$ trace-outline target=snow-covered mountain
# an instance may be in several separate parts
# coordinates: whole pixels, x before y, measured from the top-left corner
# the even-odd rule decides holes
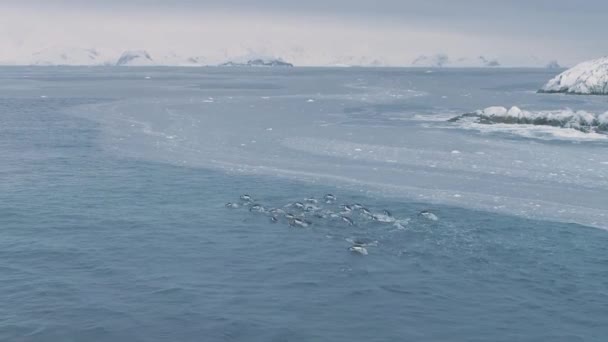
[[[329,63],[325,66],[336,67],[383,67],[390,66],[390,63],[388,63],[382,58],[371,57],[363,56],[342,56],[335,58]]]
[[[109,51],[93,48],[55,47],[50,47],[22,57],[9,60],[1,60],[0,65],[19,65],[42,66],[203,66],[215,64],[202,56],[184,56],[173,53],[157,56],[145,50]]]
[[[419,67],[443,67],[447,65],[450,61],[449,56],[445,54],[435,54],[437,55],[430,56],[422,55],[418,57],[412,62],[412,66]]]
[[[446,54],[441,53],[439,54],[429,56],[425,55],[421,55],[412,61],[411,65],[415,67],[429,67],[433,68],[450,67],[496,67],[501,66],[500,62],[495,59],[489,59],[483,56],[479,56],[475,58],[471,58],[461,57],[456,59],[452,59]]]
[[[554,60],[552,61],[550,61],[546,66],[547,69],[561,69],[562,67],[559,63],[558,61]]]
[[[120,57],[117,61],[115,65],[118,66],[152,66],[157,65],[148,52],[143,50],[138,50],[134,51],[125,51]]]
[[[93,48],[51,47],[33,53],[23,52],[16,54],[0,55],[0,65],[91,66],[190,66],[194,67],[205,66],[257,66],[272,67],[283,66],[288,67],[294,64],[306,66],[349,67],[405,67],[409,66],[433,68],[446,67],[469,68],[495,67],[505,65],[511,67],[522,66],[556,68],[561,67],[557,62],[527,55],[518,56],[507,59],[505,64],[498,60],[481,55],[474,57],[455,57],[442,53],[427,55],[420,55],[411,62],[405,60],[376,55],[324,54],[316,55],[303,48],[274,53],[271,48],[258,51],[249,50],[243,55],[239,55],[238,51],[207,51],[203,54],[197,51],[186,54],[172,51],[144,50],[129,49],[123,50]],[[285,58],[278,58],[277,55]]]
[[[605,57],[581,63],[570,69],[569,69],[552,79],[538,91],[542,93],[562,93],[579,94],[602,95],[608,95],[608,56]]]
[[[220,66],[225,67],[293,67],[293,64],[286,62],[279,58],[263,59],[265,58],[254,58],[256,59],[251,59],[245,62],[234,61],[230,61],[220,64]]]
[[[110,60],[99,50],[92,48],[76,48],[53,47],[34,52],[24,64],[30,65],[51,66],[68,66],[73,65],[88,66],[109,64]]]

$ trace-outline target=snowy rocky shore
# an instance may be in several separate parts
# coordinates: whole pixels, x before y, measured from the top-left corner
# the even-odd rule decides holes
[[[588,133],[594,132],[608,134],[608,112],[601,114],[597,114],[584,111],[574,111],[570,109],[547,111],[529,111],[514,107],[508,109],[504,107],[497,106],[475,111],[472,113],[467,113],[453,118],[448,121],[455,122],[468,119],[483,124],[520,124],[550,126],[565,128],[569,128]]]
[[[552,79],[539,90],[539,93],[562,93],[584,95],[608,95],[608,57],[601,58],[581,63],[572,68],[565,71]]]

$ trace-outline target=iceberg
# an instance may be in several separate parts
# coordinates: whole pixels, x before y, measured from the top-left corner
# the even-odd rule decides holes
[[[539,90],[539,93],[562,93],[584,95],[608,95],[608,57],[601,58],[581,63],[570,69],[569,69],[552,79]]]

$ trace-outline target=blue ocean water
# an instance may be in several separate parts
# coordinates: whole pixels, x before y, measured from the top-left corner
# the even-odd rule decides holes
[[[116,153],[108,146],[104,125],[65,111],[69,107],[110,102],[106,96],[68,96],[57,98],[17,95],[0,99],[0,341],[526,341],[604,341],[608,335],[608,236],[605,230],[572,224],[538,220],[417,201],[401,200],[324,182],[309,182],[268,175],[228,172],[137,157],[134,153]],[[273,225],[265,215],[252,213],[245,208],[226,209],[225,202],[236,202],[245,192],[266,206],[279,207],[312,196],[320,198],[328,192],[337,195],[339,203],[361,203],[376,212],[386,209],[403,221],[403,228],[381,222],[358,220],[354,227],[326,219],[313,220],[313,226],[304,229],[291,227],[283,221]],[[370,241],[366,257],[348,252],[353,240]],[[429,220],[418,214],[430,209],[440,220]]]

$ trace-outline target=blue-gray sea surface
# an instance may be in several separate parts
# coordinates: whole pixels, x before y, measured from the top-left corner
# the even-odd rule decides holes
[[[608,147],[602,137],[549,131],[501,129],[481,132],[485,127],[450,126],[444,119],[491,105],[516,105],[534,109],[572,108],[593,111],[608,110],[605,99],[538,95],[532,91],[553,74],[543,70],[478,70],[432,71],[400,69],[290,70],[59,68],[1,68],[0,73],[0,341],[451,341],[605,341],[608,337],[608,233],[606,228]],[[301,227],[281,212],[299,214],[309,227]],[[359,207],[340,208],[340,204],[361,204],[373,214],[365,216]],[[367,256],[348,250],[357,242],[367,250]],[[337,196],[335,203],[325,203],[326,193]],[[244,193],[252,196],[251,204],[238,198]],[[262,212],[250,211],[254,204],[264,205]],[[311,206],[301,211],[294,202]],[[239,208],[225,208],[228,201]]]

